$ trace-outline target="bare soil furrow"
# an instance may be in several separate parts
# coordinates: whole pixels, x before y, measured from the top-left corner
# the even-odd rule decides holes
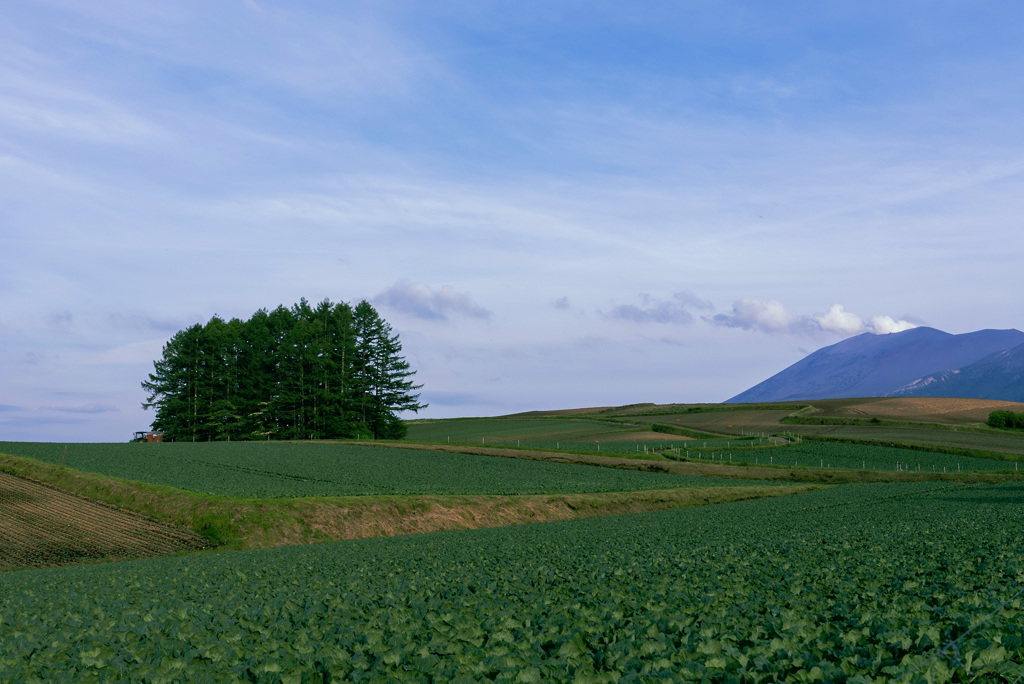
[[[67,564],[90,560],[150,557],[209,546],[206,539],[190,531],[179,529],[93,501],[69,494],[45,485],[0,472],[0,571],[21,567],[40,567]]]

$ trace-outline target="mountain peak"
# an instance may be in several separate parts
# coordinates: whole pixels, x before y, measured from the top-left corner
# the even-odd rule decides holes
[[[983,330],[956,335],[933,328],[923,326],[903,331],[885,334],[864,333],[818,350],[788,368],[732,398],[726,403],[783,401],[807,399],[883,396],[906,389],[915,382],[922,382],[930,376],[963,368],[993,354],[1024,344],[1024,333],[1017,330]],[[926,385],[939,387],[934,379]],[[987,396],[979,398],[1005,398]]]

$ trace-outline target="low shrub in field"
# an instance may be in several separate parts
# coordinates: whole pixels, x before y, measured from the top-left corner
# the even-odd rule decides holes
[[[1024,429],[1024,413],[1016,413],[1004,410],[990,412],[987,422],[988,425],[995,428],[1010,429]]]

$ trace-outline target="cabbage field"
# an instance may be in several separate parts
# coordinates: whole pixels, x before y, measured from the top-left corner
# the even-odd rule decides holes
[[[560,463],[529,461],[489,456],[334,443],[227,442],[142,444],[71,444],[65,453],[63,444],[0,442],[0,452],[64,465],[85,471],[216,495],[257,498],[290,497],[452,494],[463,495],[500,495],[613,492],[695,486],[766,484],[744,480],[703,478]]]
[[[807,494],[666,512],[520,526],[0,574],[0,681],[254,681],[258,682],[529,681],[887,682],[1022,681],[1024,674],[1024,486],[934,483],[843,485]]]

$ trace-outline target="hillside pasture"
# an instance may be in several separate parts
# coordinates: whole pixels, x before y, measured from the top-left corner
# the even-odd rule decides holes
[[[536,442],[581,441],[588,439],[608,439],[611,433],[625,433],[636,431],[635,427],[618,423],[585,419],[564,419],[476,418],[429,421],[415,421],[408,423],[407,440],[422,443],[462,443],[473,444],[506,442],[518,439]]]
[[[555,418],[524,419],[511,417],[497,418],[453,419],[410,423],[406,441],[423,444],[459,444],[509,446],[540,449],[613,452],[619,454],[644,453],[681,444],[694,438],[688,436],[660,433],[649,429],[650,421],[636,423],[585,419],[567,420]]]
[[[794,412],[789,410],[769,409],[752,409],[748,410],[716,411],[649,416],[650,422],[677,426],[690,429],[732,435],[740,435],[766,433],[776,433],[783,429],[780,420]]]

